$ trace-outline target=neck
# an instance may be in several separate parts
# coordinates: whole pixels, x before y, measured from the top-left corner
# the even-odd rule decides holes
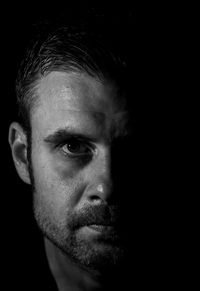
[[[44,240],[46,253],[50,269],[54,277],[58,287],[59,291],[75,291],[88,290],[86,291],[100,290],[101,288],[100,284],[98,281],[97,277],[81,268],[74,263],[53,244],[46,238]]]

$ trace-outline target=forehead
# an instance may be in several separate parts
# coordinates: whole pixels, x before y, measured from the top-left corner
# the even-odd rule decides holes
[[[92,127],[92,123],[96,126],[112,127],[116,120],[123,119],[124,112],[117,101],[117,90],[115,86],[109,82],[102,82],[86,74],[74,72],[67,73],[63,72],[52,72],[40,80],[37,87],[38,103],[32,115],[32,127],[35,123],[38,126],[41,122],[41,127],[45,125],[47,130],[50,131],[54,130],[58,127],[67,126],[68,121],[72,124],[76,123],[75,125],[82,126],[84,122],[88,127]]]
[[[61,103],[62,105],[66,103],[75,109],[80,108],[84,109],[99,110],[104,110],[108,102],[112,100],[115,95],[115,87],[108,83],[103,83],[96,79],[86,74],[82,73],[72,72],[68,73],[60,72],[51,72],[39,82],[38,91],[37,91],[40,98],[40,105],[51,106],[52,101],[55,106],[55,100],[58,107]]]

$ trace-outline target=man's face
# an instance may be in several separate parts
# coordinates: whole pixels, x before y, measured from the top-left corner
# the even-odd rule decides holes
[[[123,256],[123,242],[118,229],[120,208],[115,195],[115,187],[112,172],[112,149],[113,141],[123,136],[126,131],[126,115],[123,108],[117,100],[115,87],[109,83],[103,83],[85,74],[57,72],[52,72],[38,82],[37,90],[39,101],[31,116],[32,134],[32,141],[31,164],[34,181],[34,210],[36,219],[44,234],[65,253],[79,263],[90,268],[100,268],[108,264],[117,264]]]

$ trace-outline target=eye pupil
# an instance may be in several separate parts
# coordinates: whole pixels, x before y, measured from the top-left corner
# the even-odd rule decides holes
[[[68,143],[67,147],[70,152],[76,152],[80,150],[80,144],[76,142],[71,141],[73,142]]]

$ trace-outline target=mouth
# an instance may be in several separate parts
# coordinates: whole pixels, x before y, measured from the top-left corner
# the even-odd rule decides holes
[[[102,232],[114,232],[116,231],[114,226],[95,224],[90,224],[92,225],[87,225],[87,227],[95,231]]]
[[[119,232],[117,231],[115,226],[111,225],[92,224],[88,225],[87,224],[86,228],[90,235],[93,237],[93,236],[97,238],[99,242],[108,244],[117,245],[120,243],[121,243],[121,238]]]
[[[98,243],[109,245],[121,245],[121,242],[122,238],[119,232],[114,225],[110,225],[98,224],[93,223],[91,224],[87,224],[80,228],[80,230],[79,234],[83,235],[87,240],[90,239],[95,242]]]

